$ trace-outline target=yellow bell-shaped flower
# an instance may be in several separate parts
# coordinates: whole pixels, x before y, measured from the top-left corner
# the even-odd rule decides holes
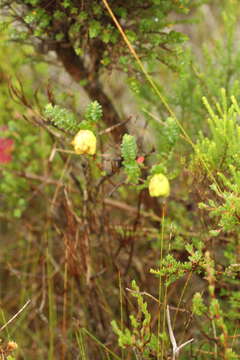
[[[164,197],[168,197],[170,193],[170,185],[168,180],[166,176],[162,174],[156,174],[151,177],[149,184],[149,192],[151,197],[157,197],[161,196]]]
[[[78,154],[85,154],[94,155],[96,152],[96,144],[97,142],[96,137],[92,131],[88,130],[80,130],[75,136],[72,142],[72,144],[74,147],[75,152]]]

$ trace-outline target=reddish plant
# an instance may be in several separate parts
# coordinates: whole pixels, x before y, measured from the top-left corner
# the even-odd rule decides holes
[[[12,158],[12,154],[14,142],[12,139],[8,138],[1,137],[0,140],[0,164],[5,164],[11,162]],[[2,131],[6,130],[5,128],[1,128]]]

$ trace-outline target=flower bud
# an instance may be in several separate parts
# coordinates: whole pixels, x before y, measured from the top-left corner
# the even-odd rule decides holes
[[[150,180],[149,185],[149,192],[151,197],[157,197],[159,196],[168,197],[170,193],[170,185],[168,180],[166,176],[162,174],[154,174]]]
[[[17,349],[18,347],[17,343],[13,341],[9,341],[7,344],[6,349],[7,352],[11,352]]]
[[[143,164],[145,159],[143,156],[139,156],[136,161],[137,161],[138,164]]]
[[[72,144],[74,147],[75,152],[78,154],[85,154],[94,155],[96,152],[96,137],[92,131],[88,130],[80,130],[75,136],[72,142]]]

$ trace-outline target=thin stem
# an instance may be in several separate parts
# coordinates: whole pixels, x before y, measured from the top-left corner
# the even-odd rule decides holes
[[[160,358],[160,343],[161,323],[161,313],[162,293],[162,276],[160,273],[159,280],[159,293],[158,297],[159,303],[158,322],[157,331],[157,360],[161,359]],[[160,270],[162,265],[163,251],[164,231],[165,215],[165,209],[163,205],[162,219],[161,228],[160,248]],[[162,348],[161,349],[161,357],[163,360],[163,338],[162,336],[161,344]]]
[[[85,328],[82,328],[83,333],[84,332],[93,340],[100,346],[115,359],[117,360],[121,360],[122,359],[113,352],[106,346],[93,335]]]
[[[181,303],[187,287],[192,276],[192,270],[188,275],[186,282],[185,281],[184,287],[181,293],[179,301],[177,305],[177,308],[180,308]],[[176,319],[178,314],[178,309],[175,314],[173,324],[173,328],[175,328]]]
[[[119,285],[119,289],[120,305],[120,326],[122,332],[123,330],[123,298],[122,289],[121,276],[120,271],[118,271]],[[125,350],[121,349],[121,356],[122,360],[124,359],[124,351]]]
[[[214,338],[217,338],[217,335],[216,328],[214,320],[212,320],[212,325]],[[218,349],[217,344],[216,342],[214,345],[214,359],[217,359],[217,353]]]
[[[0,332],[4,330],[15,318],[19,316],[22,311],[28,306],[31,301],[30,299],[29,299],[16,314],[11,318],[0,328]]]

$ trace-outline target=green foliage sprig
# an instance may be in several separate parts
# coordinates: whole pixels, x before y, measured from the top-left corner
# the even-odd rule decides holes
[[[155,275],[165,277],[167,284],[169,285],[182,277],[191,271],[198,271],[201,267],[204,260],[201,248],[201,244],[198,244],[200,249],[196,250],[190,245],[187,245],[186,248],[189,254],[188,261],[183,262],[176,260],[170,253],[161,261],[161,265],[159,269],[151,269],[150,272]]]
[[[29,38],[36,38],[48,47],[60,44],[64,45],[68,39],[78,57],[94,54],[96,41],[98,42],[98,67],[119,66],[126,71],[136,66],[122,41],[119,33],[108,14],[102,2],[90,1],[84,1],[83,4],[68,0],[57,2],[48,7],[38,0],[25,0],[18,4],[22,15],[21,26],[13,28],[13,37],[20,41]],[[172,28],[175,22],[170,16],[174,12],[180,14],[186,14],[193,8],[200,5],[201,1],[196,0],[175,2],[171,0],[159,1],[147,0],[144,6],[136,6],[136,0],[131,0],[123,5],[122,1],[111,2],[112,11],[117,17],[120,23],[124,22],[124,26],[127,37],[136,47],[138,53],[150,62],[159,59],[173,67],[177,68],[177,62],[172,53],[177,53],[177,46],[187,39],[184,35]],[[14,21],[20,21],[13,9],[14,0],[9,0],[4,2],[5,11],[10,19]],[[167,51],[169,46],[172,51]]]
[[[147,304],[144,300],[139,288],[135,281],[133,279],[132,284],[132,288],[131,295],[136,298],[137,302],[137,309],[136,314],[130,314],[131,329],[127,328],[123,329],[120,328],[115,320],[112,321],[111,324],[114,331],[118,337],[118,343],[121,348],[125,348],[129,347],[134,349],[135,354],[141,354],[146,359],[150,359],[150,354],[156,353],[157,347],[157,338],[151,330],[151,316],[148,310]]]
[[[60,129],[71,133],[76,133],[80,128],[80,122],[77,121],[75,116],[72,112],[57,105],[53,105],[49,103],[49,104],[46,105],[44,112],[45,117],[46,117],[56,126]]]
[[[165,276],[167,280],[167,284],[169,285],[185,275],[190,269],[191,271],[191,264],[190,262],[186,262],[182,263],[182,262],[176,260],[173,256],[169,254],[163,259],[161,264],[161,268],[156,270],[151,268],[150,272],[155,275],[160,276]]]
[[[236,104],[228,105],[229,100],[228,100],[225,89],[221,89],[221,102],[215,102],[216,110],[212,107],[206,97],[203,98],[203,102],[207,109],[210,116],[208,121],[210,132],[210,136],[207,137],[201,134],[196,145],[196,154],[194,157],[194,163],[202,168],[200,157],[202,158],[212,172],[221,171],[229,171],[229,164],[239,167],[240,163],[240,149],[239,145],[240,141],[240,128],[237,117],[238,113],[236,109]]]
[[[215,183],[210,186],[215,195],[213,199],[208,200],[206,204],[200,202],[199,207],[202,209],[208,210],[211,216],[217,219],[217,228],[210,231],[211,235],[216,236],[222,231],[238,231],[240,224],[240,171],[238,170],[240,166],[240,127],[238,121],[238,117],[240,113],[240,109],[236,99],[233,95],[230,104],[226,95],[226,91],[222,88],[221,93],[222,100],[221,104],[216,102],[216,112],[205,97],[203,100],[211,117],[208,119],[211,136],[208,137],[201,135],[196,147],[196,153],[193,159],[194,167],[197,163],[202,172],[205,171],[200,164],[200,158],[204,159],[211,172],[215,174],[216,179],[219,185]]]
[[[223,310],[220,300],[216,297],[216,293],[217,273],[215,263],[211,257],[208,251],[205,254],[205,263],[203,267],[205,271],[206,276],[205,277],[208,283],[208,290],[210,298],[210,302],[208,308],[209,313],[212,324],[214,331],[215,340],[218,344],[219,352],[221,352],[223,359],[233,360],[237,360],[236,354],[232,348],[232,344],[229,340],[229,329],[227,325],[226,318],[227,320],[227,315]]]
[[[203,298],[201,294],[202,293],[197,292],[196,294],[195,292],[192,302],[192,306],[193,314],[200,316],[207,312],[207,307],[204,303]]]
[[[180,135],[180,130],[179,126],[176,122],[176,120],[170,117],[168,117],[164,123],[162,127],[162,131],[159,132],[158,143],[158,151],[161,153],[165,153],[169,157],[171,156],[172,152],[177,141]]]
[[[128,182],[130,182],[134,184],[138,183],[141,172],[140,167],[136,160],[137,154],[137,144],[134,136],[127,134],[126,133],[123,137],[121,147],[121,153],[123,160],[124,171],[125,171],[128,177]]]
[[[73,134],[82,129],[87,129],[92,130],[94,126],[97,122],[101,120],[103,112],[101,105],[97,101],[93,101],[88,105],[84,115],[84,120],[80,121],[77,120],[75,114],[68,110],[63,108],[58,105],[47,104],[45,108],[44,113],[45,117],[49,119],[52,123],[60,129]]]
[[[86,120],[92,123],[95,123],[101,120],[103,115],[103,112],[102,107],[99,103],[98,101],[93,101],[88,105],[84,116]]]

